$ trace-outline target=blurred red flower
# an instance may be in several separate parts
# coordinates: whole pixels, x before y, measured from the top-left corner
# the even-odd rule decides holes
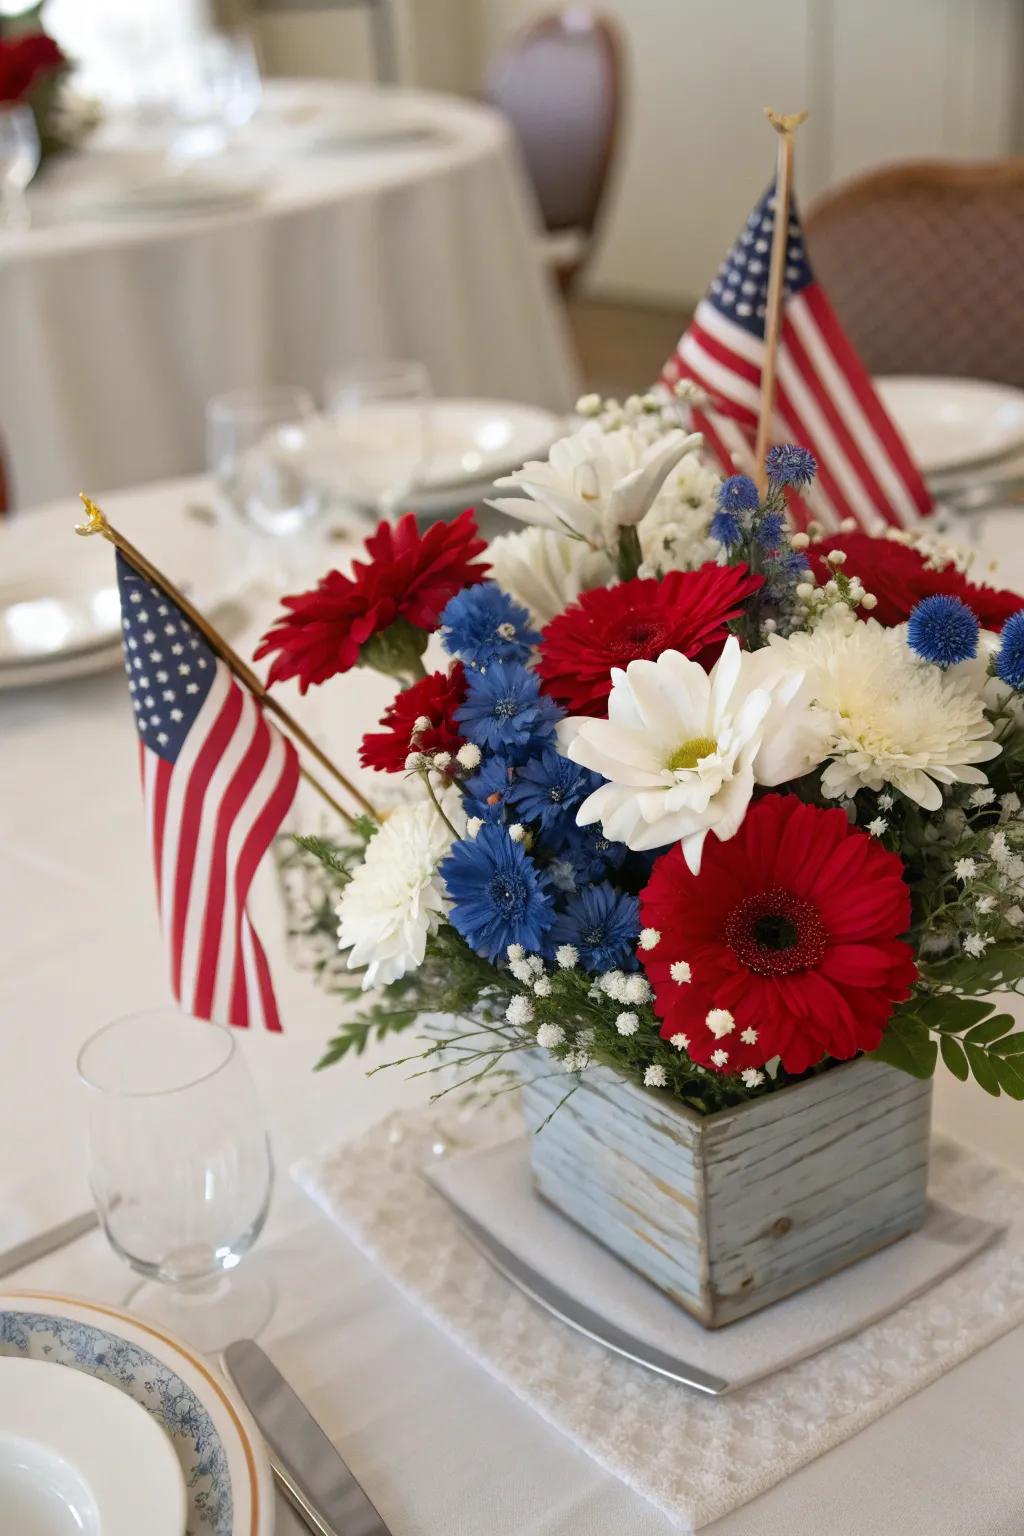
[[[768,794],[752,805],[735,837],[725,842],[707,838],[699,875],[691,874],[678,845],[659,859],[640,898],[642,923],[659,931],[659,942],[640,956],[652,984],[663,1037],[678,1042],[694,1061],[731,1074],[759,1067],[778,1055],[787,1071],[801,1073],[827,1056],[845,1059],[878,1046],[895,1004],[906,998],[917,973],[912,948],[901,937],[910,925],[910,898],[901,859],[848,820],[841,808],[823,810],[789,795]]]
[[[43,31],[0,39],[0,102],[18,102],[24,98],[39,79],[65,66],[68,61],[56,42]]]
[[[435,522],[421,538],[414,515],[406,514],[394,527],[383,522],[364,543],[369,562],[353,560],[351,576],[332,570],[311,591],[283,598],[284,612],[262,639],[255,660],[276,652],[267,679],[272,684],[295,676],[302,692],[356,665],[367,642],[400,620],[413,628],[429,632],[436,627],[441,610],[457,591],[485,580],[489,567],[474,562],[487,546],[478,535],[473,510],[466,510],[450,523]]]
[[[671,572],[662,579],[634,579],[610,588],[594,588],[548,625],[542,634],[538,670],[545,691],[573,714],[604,715],[611,686],[611,667],[625,668],[632,659],[655,659],[672,648],[710,668],[718,658],[728,633],[727,623],[739,615],[747,598],[762,585],[763,577],[752,574],[746,565],[722,566],[708,564],[692,572]]]

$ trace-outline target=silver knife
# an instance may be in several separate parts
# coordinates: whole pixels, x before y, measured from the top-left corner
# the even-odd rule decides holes
[[[647,1369],[711,1396],[719,1396],[730,1390],[731,1384],[725,1379],[685,1362],[634,1336],[586,1306],[522,1260],[462,1209],[449,1202],[467,1236],[500,1273],[533,1301],[577,1331]]]
[[[69,1244],[98,1226],[99,1219],[95,1211],[91,1210],[77,1215],[0,1253],[0,1278],[6,1277]]]
[[[228,1345],[221,1357],[223,1369],[254,1417],[266,1443],[274,1475],[285,1494],[316,1536],[391,1536],[386,1525],[317,1422],[261,1348],[253,1340],[243,1339]]]

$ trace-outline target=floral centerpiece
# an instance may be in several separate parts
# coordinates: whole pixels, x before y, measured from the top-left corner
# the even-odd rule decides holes
[[[929,533],[793,530],[786,494],[813,481],[814,457],[796,445],[769,450],[764,493],[745,475],[721,480],[699,458],[700,439],[680,431],[674,404],[653,396],[617,405],[588,398],[584,426],[506,480],[497,508],[529,526],[483,545],[470,512],[420,534],[412,517],[376,531],[349,575],[333,571],[312,591],[291,598],[257,654],[273,657],[269,678],[321,686],[357,664],[378,667],[401,684],[377,727],[363,737],[361,761],[398,789],[379,825],[363,822],[349,846],[303,838],[328,884],[308,929],[335,939],[370,997],[362,1017],[345,1020],[324,1063],[420,1022],[428,1066],[456,1062],[461,1082],[498,1089],[521,1053],[544,1053],[563,1102],[596,1067],[684,1111],[705,1117],[789,1092],[860,1056],[925,1080],[938,1065],[992,1093],[1024,1099],[1024,1037],[989,994],[1016,991],[1023,976],[1024,601],[971,579],[966,560]]]
[[[86,116],[77,122],[67,108],[66,87],[72,66],[56,41],[45,30],[40,19],[41,6],[0,19],[0,108],[26,104],[34,115],[43,158],[74,146],[91,124]]]

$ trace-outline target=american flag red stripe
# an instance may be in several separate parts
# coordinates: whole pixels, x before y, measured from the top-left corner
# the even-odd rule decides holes
[[[803,494],[788,493],[793,518],[802,527],[813,517],[832,531],[847,517],[872,533],[887,525],[910,526],[933,509],[927,488],[807,261],[796,209],[790,215],[771,442],[796,442],[814,452],[819,468],[815,483]],[[766,299],[775,192],[771,187],[754,211],[662,373],[666,384],[689,378],[705,393],[706,401],[691,411],[692,426],[703,432],[709,449],[726,471],[752,473],[765,343]]]
[[[269,965],[245,906],[253,879],[295,796],[300,771],[294,745],[266,720],[257,701],[235,679],[176,605],[117,555],[122,604],[125,656],[140,742],[140,766],[147,830],[154,865],[158,905],[173,990],[182,1007],[193,1015],[243,1027],[258,1024],[276,1032],[281,1026]]]

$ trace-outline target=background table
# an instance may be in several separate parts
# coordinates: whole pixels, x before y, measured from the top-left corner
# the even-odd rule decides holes
[[[516,399],[563,411],[578,393],[562,316],[536,245],[532,198],[503,120],[484,107],[435,95],[400,92],[401,99],[434,130],[429,136],[324,153],[300,152],[253,130],[238,152],[265,167],[269,186],[259,203],[204,215],[86,221],[70,213],[72,201],[97,173],[100,149],[53,163],[37,186],[37,225],[25,233],[0,233],[0,327],[5,355],[0,377],[0,438],[6,447],[17,506],[27,506],[88,487],[110,489],[203,468],[203,412],[210,394],[240,386],[283,381],[318,389],[330,368],[393,355],[424,361],[438,393]],[[271,82],[267,105],[307,93],[315,100],[353,88]]]
[[[242,1047],[264,1094],[281,1173],[269,1230],[248,1262],[272,1269],[280,1301],[264,1342],[350,1462],[397,1536],[669,1536],[671,1528],[654,1510],[573,1448],[451,1344],[288,1183],[286,1167],[303,1150],[354,1134],[393,1108],[422,1101],[428,1088],[392,1070],[367,1079],[363,1069],[395,1053],[386,1047],[318,1076],[310,1072],[341,1007],[288,962],[276,882],[266,867],[254,891],[253,913],[274,969],[286,1033],[245,1036]],[[134,737],[123,677],[115,673],[35,692],[0,696],[0,921],[4,963],[0,970],[0,1249],[87,1205],[75,1053],[90,1031],[118,1014],[167,1001],[142,821]],[[1024,1488],[1019,1473],[1020,1384],[1024,1379],[1023,1328],[976,1356],[844,1445],[709,1530],[715,1536],[1007,1536],[1024,1528]],[[946,1077],[937,1082],[937,1119],[942,1128],[1024,1167],[1022,1108]],[[391,693],[385,680],[359,670],[342,687],[312,692],[297,709],[346,764],[353,766],[359,733]],[[97,1233],[5,1282],[123,1300],[131,1280]],[[113,522],[126,502],[154,519],[206,494],[204,483],[189,481],[104,499]],[[285,1512],[278,1536],[297,1536],[301,1528]],[[308,828],[318,813],[310,801],[298,811]]]

